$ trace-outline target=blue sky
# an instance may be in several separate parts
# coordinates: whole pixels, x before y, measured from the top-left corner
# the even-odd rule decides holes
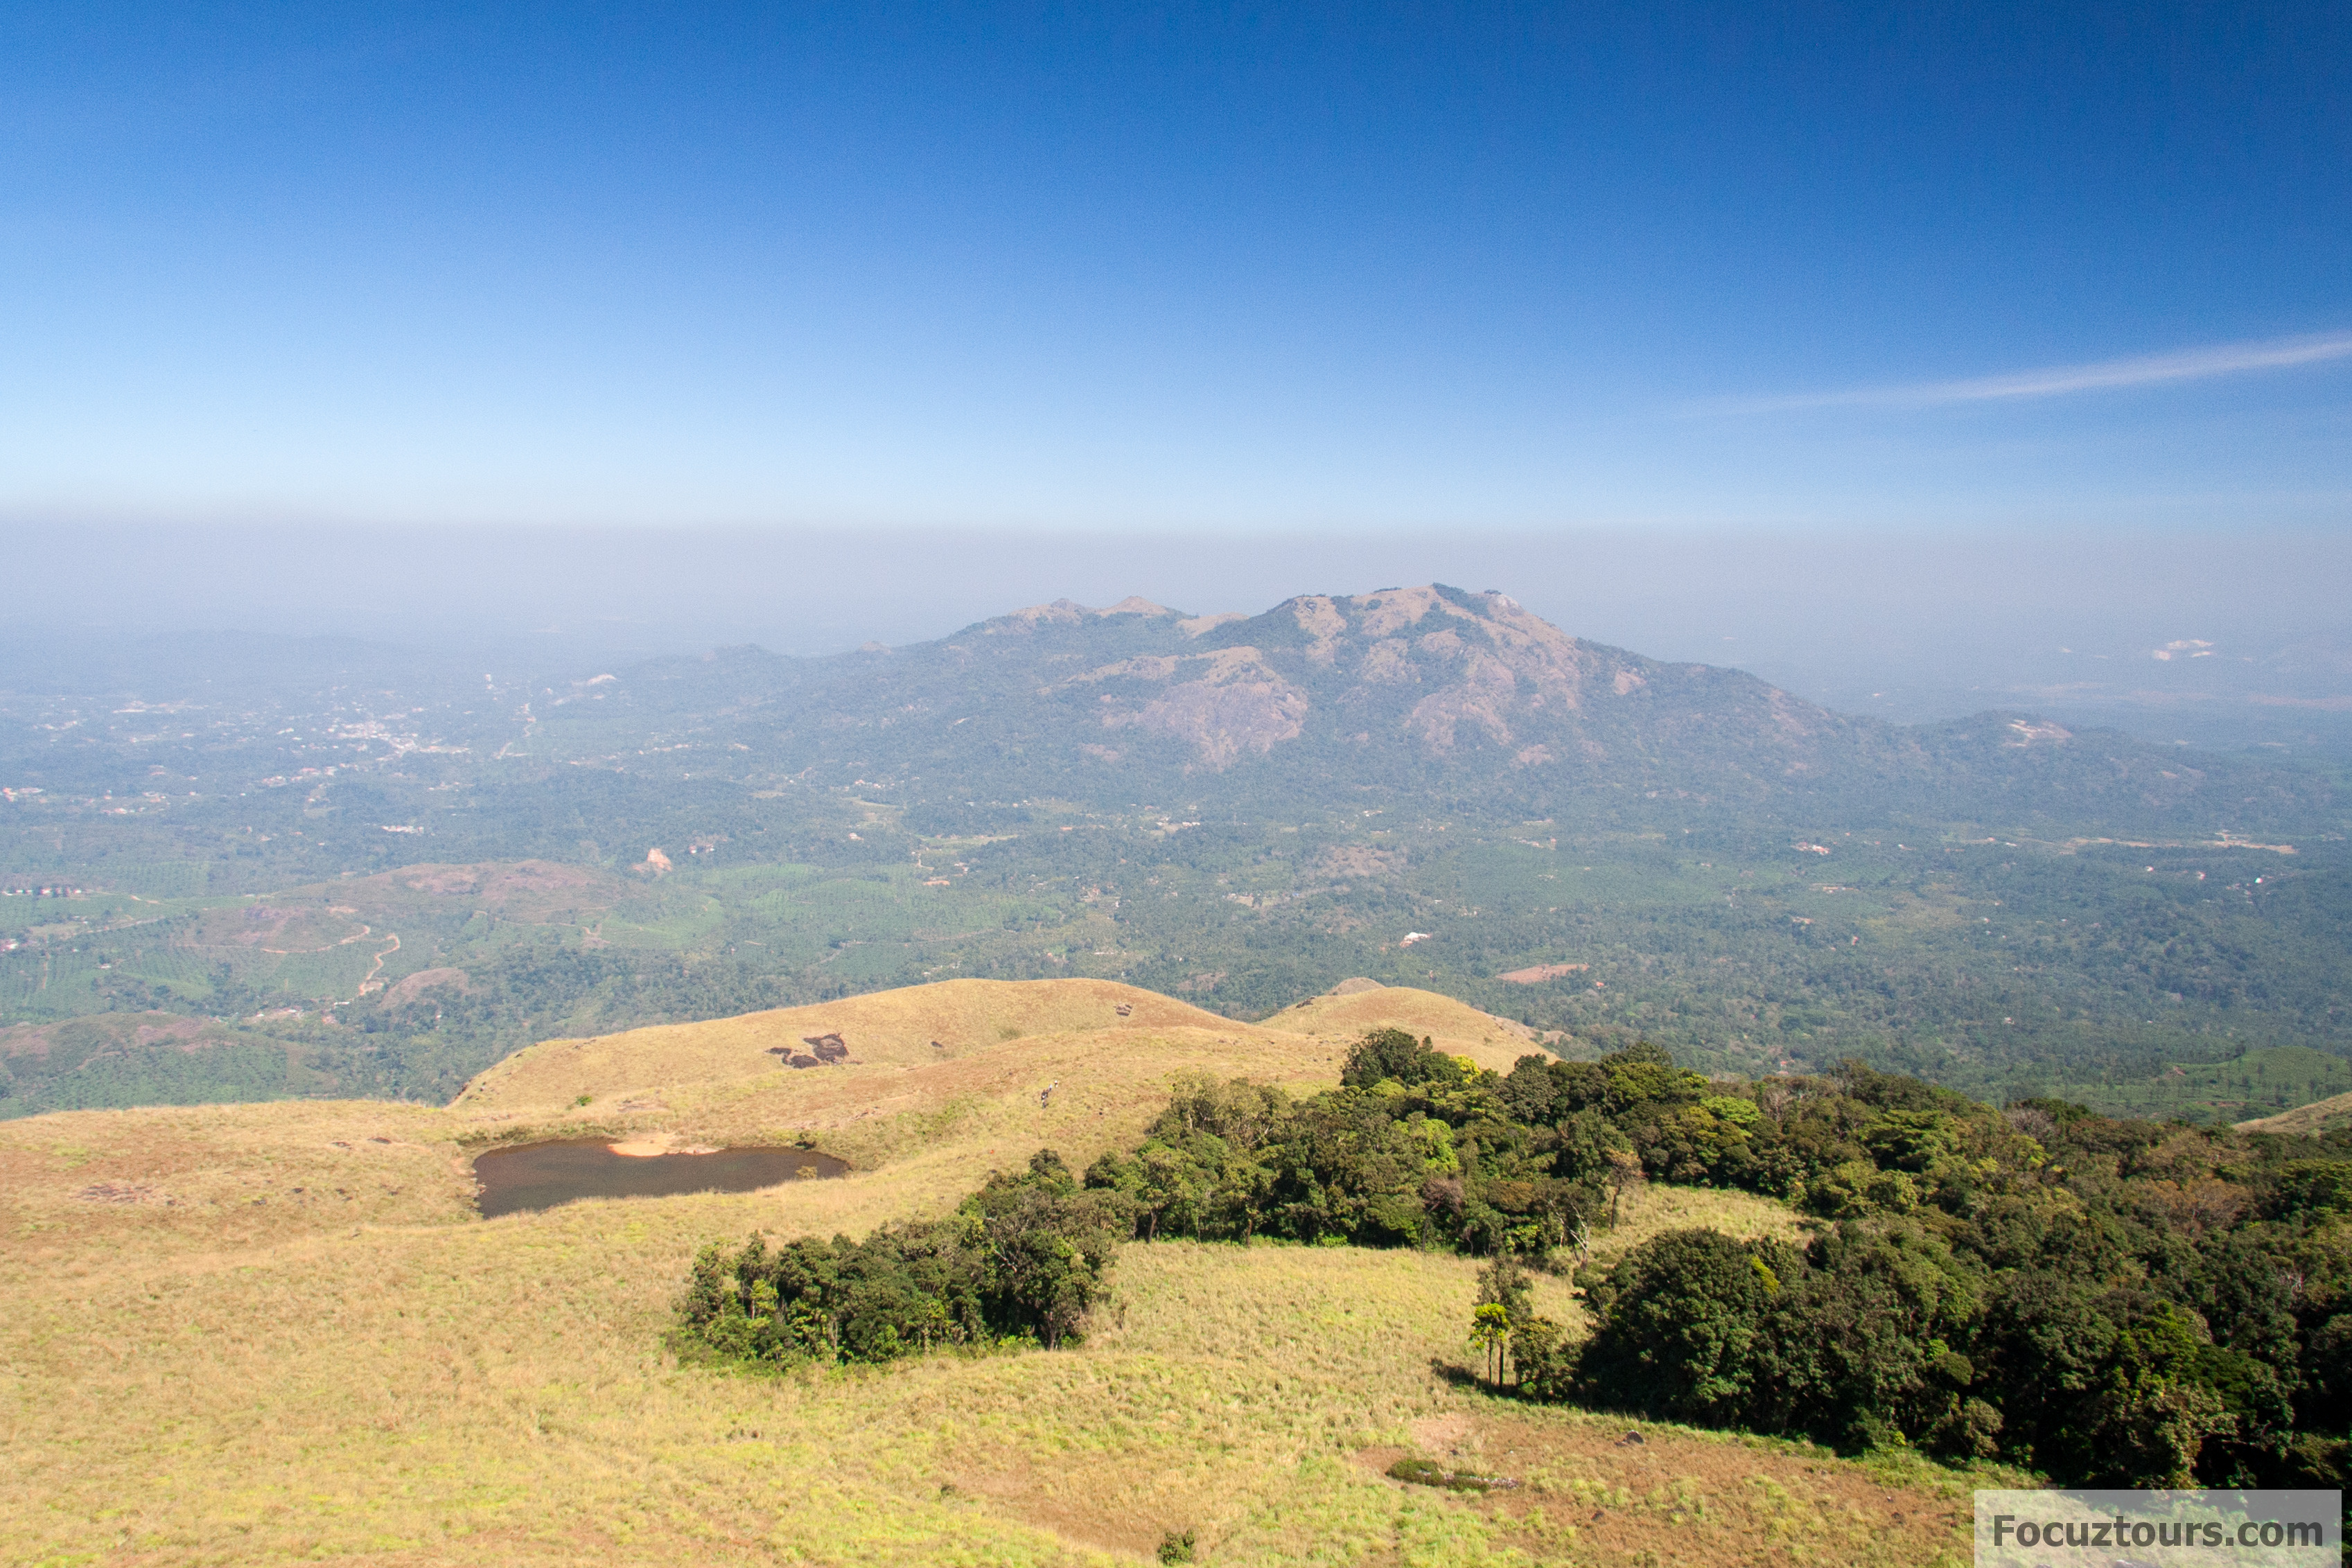
[[[2352,494],[2352,14],[2340,5],[1692,6],[1617,7],[15,7],[0,37],[0,513],[21,517],[1119,528],[2340,527]]]

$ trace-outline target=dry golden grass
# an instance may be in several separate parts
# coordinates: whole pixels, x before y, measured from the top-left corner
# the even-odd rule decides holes
[[[713,1082],[627,1071],[611,1083],[659,1092],[665,1109],[630,1113],[693,1136],[831,1123],[817,1141],[859,1140],[868,1164],[848,1177],[744,1195],[592,1201],[484,1223],[467,1209],[460,1149],[488,1134],[561,1130],[570,1109],[524,1098],[442,1110],[361,1103],[68,1113],[0,1124],[0,1182],[13,1243],[0,1260],[0,1561],[34,1563],[1138,1563],[1169,1530],[1197,1530],[1207,1563],[1474,1563],[1586,1561],[1930,1563],[1957,1556],[1948,1477],[1927,1472],[1900,1485],[1813,1452],[1658,1428],[1620,1449],[1626,1424],[1496,1401],[1459,1383],[1475,1264],[1446,1256],[1280,1247],[1129,1246],[1115,1276],[1120,1301],[1080,1350],[761,1378],[677,1368],[659,1341],[693,1250],[711,1239],[851,1231],[951,1201],[990,1166],[1014,1166],[1045,1142],[1076,1151],[1139,1127],[1153,1087],[1182,1065],[1316,1082],[1337,1073],[1329,1043],[1171,1009],[1136,1027],[1087,1032],[1064,982],[950,997],[976,1027],[968,1054],[945,1063],[892,1061]],[[1385,1479],[1382,1456],[1442,1441],[1518,1468],[1530,1485],[1501,1500],[1466,1500]],[[1758,1229],[1789,1221],[1755,1199],[1648,1192],[1610,1244],[1704,1216]],[[560,1096],[563,1055],[506,1074]],[[1560,1281],[1544,1281],[1545,1310],[1572,1312]],[[824,1009],[863,1057],[854,1012]],[[1034,1088],[1059,1075],[1065,1087],[1041,1116]],[[899,1023],[936,1030],[901,995]]]
[[[883,1067],[918,1071],[997,1053],[1008,1041],[1025,1040],[1024,1059],[1042,1040],[1099,1040],[1112,1061],[1164,1040],[1177,1046],[1171,1063],[1241,1045],[1276,1053],[1297,1070],[1285,1076],[1332,1077],[1347,1046],[1369,1029],[1395,1024],[1502,1071],[1534,1047],[1524,1026],[1490,1017],[1449,998],[1404,988],[1379,988],[1344,997],[1319,997],[1253,1026],[1116,981],[1073,979],[1021,982],[961,979],[709,1022],[647,1028],[595,1039],[545,1040],[483,1072],[459,1097],[456,1108],[478,1113],[564,1105],[584,1093],[595,1101],[654,1099],[686,1092],[703,1099],[799,1078],[815,1080]],[[850,1049],[850,1065],[797,1072],[781,1067],[773,1048],[805,1051],[803,1040],[840,1033]],[[1333,1063],[1328,1075],[1307,1071]]]
[[[1815,1223],[1795,1213],[1782,1202],[1744,1192],[1644,1184],[1627,1192],[1617,1227],[1603,1233],[1595,1246],[1595,1256],[1611,1258],[1666,1230],[1696,1227],[1712,1228],[1740,1239],[1773,1237],[1801,1244],[1814,1231]]]
[[[514,1139],[566,1132],[745,1142],[809,1140],[866,1169],[903,1161],[919,1165],[919,1186],[946,1201],[976,1182],[1013,1147],[1055,1146],[1077,1166],[1108,1148],[1130,1145],[1164,1102],[1171,1079],[1186,1071],[1249,1077],[1307,1091],[1334,1084],[1349,1045],[1366,1030],[1392,1022],[1502,1071],[1533,1047],[1506,1025],[1452,999],[1403,988],[1316,1000],[1258,1025],[1241,1023],[1128,985],[1088,979],[1008,982],[965,979],[706,1023],[650,1028],[588,1040],[551,1040],[519,1052],[478,1077],[452,1105],[477,1138]],[[781,1067],[771,1047],[804,1051],[804,1040],[838,1032],[851,1051],[846,1064],[797,1071]]]
[[[1343,1043],[1352,1041],[1369,1030],[1393,1025],[1431,1039],[1437,1050],[1473,1057],[1480,1065],[1506,1072],[1519,1056],[1540,1051],[1531,1030],[1516,1021],[1485,1013],[1454,998],[1412,988],[1374,988],[1344,995],[1327,995],[1309,999],[1264,1020],[1264,1029],[1306,1032]]]
[[[464,1124],[438,1109],[383,1102],[293,1103],[59,1113],[0,1124],[0,1220],[9,1240],[0,1266],[10,1272],[67,1257],[86,1267],[111,1266],[118,1249],[152,1258],[190,1252],[227,1253],[349,1231],[360,1225],[451,1225],[472,1219],[473,1178],[461,1144]]]
[[[1014,982],[961,979],[701,1023],[651,1027],[591,1040],[551,1040],[517,1053],[483,1073],[458,1097],[457,1107],[476,1112],[566,1103],[583,1092],[596,1097],[653,1093],[683,1083],[702,1086],[795,1076],[769,1051],[776,1046],[804,1052],[806,1039],[839,1032],[849,1046],[851,1061],[863,1066],[922,1067],[992,1051],[1014,1039],[1120,1030],[1228,1032],[1248,1027],[1171,998],[1118,983],[1084,979]],[[808,1070],[819,1078],[844,1069]]]
[[[1522,1552],[1521,1561],[1674,1565],[1693,1568],[1766,1563],[1865,1564],[1916,1568],[1969,1562],[1971,1508],[1967,1482],[1921,1465],[1875,1470],[1798,1446],[1667,1427],[1583,1412],[1515,1408],[1499,1401],[1477,1401],[1468,1409],[1409,1424],[1408,1445],[1366,1448],[1357,1463],[1374,1473],[1410,1453],[1457,1470],[1508,1476],[1523,1485],[1466,1503],[1485,1531],[1483,1545],[1496,1555]]]
[[[2352,1121],[2352,1092],[2346,1092],[2273,1115],[2235,1124],[2237,1130],[2243,1132],[2284,1134],[2313,1134]]]

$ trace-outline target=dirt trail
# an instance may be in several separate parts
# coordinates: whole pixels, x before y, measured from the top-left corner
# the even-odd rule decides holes
[[[370,970],[361,982],[353,998],[355,1000],[382,987],[383,983],[377,977],[381,973],[388,957],[400,950],[401,943],[397,933],[390,933],[388,945],[375,956]]]

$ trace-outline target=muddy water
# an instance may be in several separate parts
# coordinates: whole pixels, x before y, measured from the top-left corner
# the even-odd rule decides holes
[[[613,1154],[608,1141],[590,1139],[543,1143],[486,1152],[474,1160],[480,1211],[485,1218],[547,1208],[584,1197],[653,1197],[705,1192],[744,1192],[794,1180],[846,1175],[847,1164],[832,1156],[794,1147],[762,1146],[730,1148],[706,1154],[669,1154],[635,1157]]]

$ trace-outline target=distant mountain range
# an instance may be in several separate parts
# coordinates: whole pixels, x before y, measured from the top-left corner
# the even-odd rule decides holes
[[[2063,826],[2226,832],[2308,823],[2334,800],[2322,774],[2242,758],[2223,759],[2005,712],[1916,727],[1834,713],[1731,667],[1664,662],[1570,635],[1504,595],[1433,585],[1291,599],[1261,614],[1190,616],[1136,598],[1099,610],[1060,600],[978,623],[936,643],[801,660],[747,646],[637,665],[548,701],[535,715],[534,743],[592,753],[601,734],[652,727],[684,746],[716,737],[815,779],[903,790],[915,800],[1049,796],[1097,804],[1214,802],[1214,809],[1349,794],[1440,797],[1450,808],[1580,819],[1641,810],[1992,819]]]

